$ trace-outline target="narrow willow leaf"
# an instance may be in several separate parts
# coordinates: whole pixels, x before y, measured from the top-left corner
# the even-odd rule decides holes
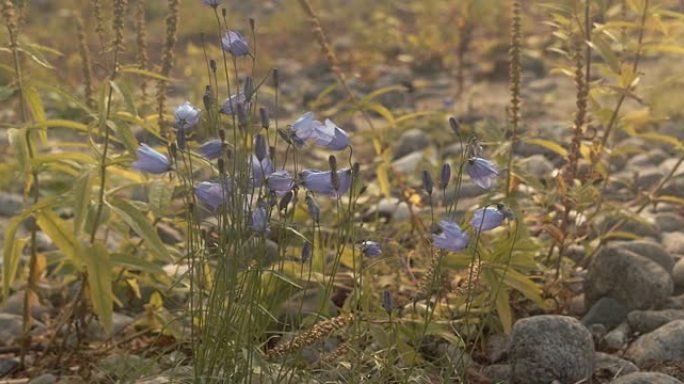
[[[173,81],[173,79],[162,75],[158,73],[131,66],[123,66],[120,70],[121,73],[125,73],[134,74],[158,80],[167,81]]]
[[[73,226],[75,235],[78,236],[83,226],[83,224],[87,215],[88,208],[90,204],[90,199],[93,179],[91,170],[86,170],[76,181],[72,190],[74,214]]]
[[[112,270],[108,253],[104,245],[100,243],[95,243],[84,252],[84,261],[86,270],[88,274],[88,287],[94,310],[103,326],[107,335],[111,335],[112,329],[113,298],[112,287]]]
[[[36,167],[52,162],[74,161],[79,163],[97,165],[97,160],[91,155],[86,153],[80,152],[61,152],[57,153],[41,154],[34,157],[32,161],[32,165]]]
[[[610,43],[605,39],[603,35],[599,34],[594,34],[590,43],[589,43],[595,50],[604,60],[615,74],[621,74],[621,69],[620,62],[617,56],[610,47]]]
[[[41,140],[44,145],[48,146],[47,137],[47,130],[45,125],[43,124],[47,119],[43,104],[41,100],[40,96],[36,89],[32,87],[28,87],[24,89],[24,95],[27,103],[32,114],[34,120],[41,126],[40,135]]]
[[[20,215],[12,218],[5,229],[3,248],[3,270],[2,274],[3,278],[3,299],[7,297],[11,286],[16,276],[21,254],[23,247],[20,242],[15,240],[16,234],[26,216]]]
[[[133,270],[155,274],[163,274],[164,272],[162,268],[158,265],[147,261],[136,255],[116,253],[111,255],[110,256],[110,261],[112,266],[117,266],[122,267]]]
[[[8,130],[8,137],[9,143],[13,146],[16,158],[20,168],[26,173],[30,173],[30,168],[28,168],[30,164],[28,160],[28,151],[27,147],[25,131],[21,129],[12,128]]]
[[[168,207],[170,206],[174,190],[174,186],[173,184],[163,180],[158,180],[150,183],[148,193],[148,205],[153,214],[157,217],[164,217],[168,212]]]
[[[557,143],[549,140],[541,139],[523,139],[526,143],[540,146],[545,148],[563,157],[567,157],[568,151],[563,147]]]
[[[529,299],[539,305],[543,305],[543,300],[541,297],[541,288],[525,275],[510,268],[508,268],[503,278],[504,283],[509,287],[517,290]],[[500,267],[496,267],[496,274],[503,274],[504,269]]]
[[[117,198],[113,198],[109,200],[109,204],[113,211],[117,213],[136,234],[145,240],[148,249],[158,256],[166,260],[172,260],[171,256],[156,232],[145,216],[141,213],[139,209],[127,202]]]
[[[78,265],[82,264],[83,260],[83,256],[82,247],[71,228],[66,222],[58,217],[55,213],[48,209],[44,209],[36,213],[36,222],[43,232],[48,235],[55,244],[64,254]]]
[[[390,182],[388,172],[388,167],[384,164],[380,164],[377,168],[377,178],[382,194],[387,198],[391,197]]]
[[[396,120],[394,116],[391,111],[381,104],[380,103],[370,102],[371,103],[362,104],[362,108],[368,110],[378,113],[381,116],[386,120],[390,128],[396,127]]]
[[[510,334],[511,330],[512,330],[513,318],[512,312],[509,299],[509,290],[506,288],[501,288],[495,298],[495,304],[498,316],[504,330],[505,334]]]

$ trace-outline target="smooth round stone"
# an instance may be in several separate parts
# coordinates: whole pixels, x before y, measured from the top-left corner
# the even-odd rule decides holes
[[[511,378],[513,384],[547,384],[557,380],[563,383],[573,383],[590,378],[593,368],[594,346],[590,332],[577,320],[571,317],[554,315],[542,315],[518,320],[514,325],[511,336],[511,343],[510,360],[512,367],[512,374]]]

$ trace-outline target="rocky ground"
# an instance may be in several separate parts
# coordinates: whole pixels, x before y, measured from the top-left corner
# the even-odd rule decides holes
[[[681,207],[664,203],[641,212],[641,222],[628,221],[626,231],[636,234],[639,238],[612,241],[596,255],[586,269],[578,269],[572,300],[562,314],[532,316],[517,320],[511,334],[491,337],[485,359],[462,358],[469,363],[473,382],[526,384],[573,383],[651,384],[684,383],[684,215]],[[492,119],[501,123],[507,101],[505,82],[472,85],[464,100],[477,101],[473,109],[462,103],[452,107],[447,99],[453,95],[453,85],[447,76],[429,79],[431,83],[410,93],[385,97],[384,101],[390,107],[436,108],[451,111],[465,119]],[[564,142],[574,100],[563,95],[573,94],[572,84],[566,79],[527,72],[524,93],[527,110],[526,131],[528,135]],[[607,187],[607,199],[626,199],[653,186],[674,167],[677,161],[667,147],[619,135],[616,146],[632,145],[641,149],[640,155],[615,159],[611,165],[614,179]],[[123,353],[112,353],[93,368],[101,378],[113,377],[123,382],[134,381],[141,384],[163,384],[188,375],[188,369],[182,356],[170,354],[161,359],[150,360]],[[396,138],[394,168],[401,173],[412,174],[426,161],[449,156],[453,147],[441,144],[422,129],[408,129]],[[529,173],[542,180],[561,164],[558,155],[538,147],[520,146],[517,153]],[[11,345],[20,332],[23,292],[17,292],[0,309],[0,348]],[[7,227],[9,219],[24,208],[23,196],[10,192],[0,192],[0,234]],[[35,306],[32,314],[36,321],[33,332],[38,338],[49,327],[42,322],[60,310],[55,304],[46,302]],[[382,216],[401,221],[409,216],[408,207],[398,200],[386,199],[377,204]],[[114,334],[125,332],[143,313],[128,312],[115,314]],[[681,169],[665,189],[666,194],[684,199],[684,169]],[[18,364],[14,353],[0,355],[0,378],[12,373]],[[659,123],[657,131],[684,139],[684,133],[678,121]],[[31,380],[30,384],[48,384],[58,382],[57,374],[47,372]],[[401,82],[405,73],[388,69],[384,82],[391,83]],[[162,238],[171,243],[179,241],[174,228],[162,229]],[[104,333],[96,324],[87,333],[93,340],[104,339]],[[475,198],[481,192],[466,182],[462,194]],[[45,236],[39,236],[41,251],[55,248]],[[65,374],[59,382],[78,382]],[[296,76],[296,68],[289,75]]]

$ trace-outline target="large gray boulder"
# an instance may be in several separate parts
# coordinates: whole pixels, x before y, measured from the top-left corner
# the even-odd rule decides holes
[[[663,310],[632,311],[628,315],[628,322],[632,330],[636,331],[643,334],[650,332],[674,320],[684,320],[684,309],[665,309]]]
[[[635,372],[618,378],[609,384],[684,384],[676,378],[662,373],[652,372]]]
[[[639,255],[647,258],[657,263],[667,271],[671,271],[675,263],[673,256],[665,250],[665,248],[656,242],[647,240],[637,240],[633,241],[629,241],[617,243],[619,247],[633,252]]]
[[[570,317],[554,315],[543,315],[518,320],[512,329],[510,358],[511,366],[511,378],[513,384],[547,384],[555,380],[563,384],[571,384],[590,377],[593,370],[594,346],[591,334],[578,320]]]
[[[605,296],[611,297],[619,301],[631,310],[640,309],[647,309],[659,306],[673,293],[674,287],[673,281],[669,273],[659,264],[647,258],[625,249],[617,245],[611,245],[602,249],[596,256],[588,268],[587,277],[584,284],[585,288],[585,295],[588,305],[592,305]]]
[[[684,320],[675,320],[664,325],[654,331],[641,336],[629,346],[626,352],[626,357],[640,366],[646,363],[651,362],[659,363],[662,362],[677,362],[684,361]]]

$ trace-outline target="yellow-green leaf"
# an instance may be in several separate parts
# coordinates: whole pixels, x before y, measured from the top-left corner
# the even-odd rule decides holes
[[[90,202],[90,197],[93,179],[90,170],[88,170],[81,175],[76,181],[73,188],[73,195],[74,219],[73,223],[74,233],[77,237],[81,230],[86,217],[87,217],[87,212]]]
[[[166,215],[172,199],[174,190],[174,185],[166,180],[158,180],[150,183],[148,193],[148,205],[153,214],[157,217],[162,217]]]
[[[512,328],[513,320],[512,312],[509,300],[509,291],[506,287],[499,290],[499,291],[495,299],[496,310],[505,333],[510,334]]]
[[[65,221],[59,218],[55,213],[48,209],[44,209],[36,213],[36,220],[38,225],[44,233],[48,235],[58,248],[68,257],[79,265],[83,262],[83,256],[82,247],[75,234],[69,229],[73,227],[69,225]]]
[[[20,215],[12,218],[9,222],[4,234],[3,253],[3,298],[6,298],[9,292],[9,289],[15,278],[23,248],[23,244],[15,240],[16,234],[26,216]]]
[[[112,291],[112,270],[107,250],[103,244],[97,242],[87,249],[84,255],[85,266],[88,274],[88,287],[93,306],[94,312],[98,315],[107,335],[111,335],[112,329],[113,296]]]
[[[390,188],[390,183],[388,173],[388,167],[384,164],[380,164],[377,168],[377,178],[381,191],[385,197],[390,197],[391,193]]]
[[[124,200],[116,198],[110,198],[109,204],[113,211],[117,213],[136,234],[145,240],[147,248],[155,254],[160,257],[167,260],[172,260],[171,256],[155,230],[144,215],[140,211],[140,210]]]
[[[136,67],[129,66],[125,66],[120,69],[120,72],[125,73],[140,75],[146,77],[158,80],[167,81],[173,81],[173,79],[169,77],[164,76],[161,74]]]
[[[525,139],[524,141],[529,144],[537,145],[545,148],[554,152],[563,157],[565,157],[568,155],[568,151],[560,145],[552,141],[544,139]]]

